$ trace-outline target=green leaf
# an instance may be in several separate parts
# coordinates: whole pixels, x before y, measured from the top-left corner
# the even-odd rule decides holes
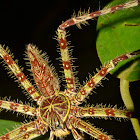
[[[7,129],[11,131],[11,130],[15,129],[13,127],[17,125],[18,125],[18,126],[22,124],[19,122],[18,122],[7,120],[0,119],[0,134],[4,134],[7,133]]]
[[[96,45],[97,47],[97,52],[100,59],[103,65],[107,63],[111,60],[118,56],[123,55],[121,54],[132,52],[137,50],[140,49],[140,7],[138,6],[136,7],[127,9],[119,11],[117,11],[113,13],[99,17],[97,23],[97,31],[98,33]],[[125,61],[119,62],[119,63],[114,70],[113,69],[110,73],[119,78],[121,78],[125,79],[129,81],[133,81],[140,80],[140,56],[138,56]],[[114,0],[114,1],[110,3],[107,7],[111,7],[116,5],[125,3],[128,0]]]

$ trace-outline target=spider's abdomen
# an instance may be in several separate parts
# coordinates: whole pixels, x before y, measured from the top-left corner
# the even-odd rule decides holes
[[[70,108],[70,104],[69,100],[67,96],[63,94],[58,94],[53,96],[52,96],[44,99],[41,104],[39,108],[40,116],[43,122],[49,126],[49,127],[54,129],[55,128],[63,126],[63,124],[67,118],[67,117],[69,113]]]

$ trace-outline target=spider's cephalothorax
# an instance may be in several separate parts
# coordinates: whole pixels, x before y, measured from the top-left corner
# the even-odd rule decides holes
[[[107,65],[103,66],[101,70],[95,75],[82,87],[77,92],[76,83],[76,78],[75,78],[71,63],[71,59],[69,55],[69,51],[67,45],[65,28],[66,28],[75,24],[86,23],[86,20],[105,14],[113,12],[119,10],[131,7],[137,6],[139,3],[139,1],[135,0],[111,8],[91,13],[87,13],[78,17],[75,17],[65,22],[58,27],[57,34],[58,35],[57,39],[59,43],[64,72],[65,79],[67,87],[62,93],[60,90],[59,79],[54,70],[52,66],[49,66],[47,57],[39,51],[36,47],[31,44],[27,45],[27,54],[29,59],[34,80],[37,86],[38,91],[25,76],[17,64],[4,48],[0,44],[0,55],[7,64],[9,69],[18,79],[18,80],[31,97],[37,102],[38,108],[31,107],[31,106],[4,100],[0,100],[0,107],[5,109],[10,110],[33,116],[37,116],[35,120],[24,124],[18,128],[15,129],[2,136],[0,136],[0,140],[15,140],[32,139],[46,133],[50,128],[50,135],[49,140],[53,140],[54,136],[58,137],[62,137],[68,135],[71,131],[75,140],[82,140],[83,136],[78,133],[77,129],[82,131],[97,139],[102,140],[110,140],[113,138],[79,118],[88,117],[106,117],[129,118],[133,117],[131,112],[124,110],[120,110],[115,108],[95,107],[92,106],[88,107],[82,107],[77,105],[81,104],[90,93],[97,84],[103,79],[110,70],[114,69],[118,62],[125,60],[140,54],[140,51],[130,52],[117,57],[110,61]]]
[[[70,110],[70,102],[68,98],[65,94],[59,93],[50,97],[46,98],[42,101],[40,106],[39,109],[40,116],[43,122],[49,126],[49,127],[54,129],[55,131],[55,128],[64,128],[64,126],[63,125],[67,118]]]

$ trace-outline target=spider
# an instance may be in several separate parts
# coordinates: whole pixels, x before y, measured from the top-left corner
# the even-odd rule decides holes
[[[121,110],[113,108],[109,108],[95,107],[92,106],[88,107],[83,107],[79,106],[85,99],[90,93],[93,89],[106,75],[110,71],[121,61],[126,60],[137,55],[137,51],[124,54],[113,59],[106,65],[95,75],[82,87],[77,92],[75,74],[74,74],[71,62],[71,59],[67,45],[66,37],[66,33],[65,29],[68,27],[76,24],[80,27],[80,23],[86,24],[86,20],[105,14],[109,13],[126,8],[136,6],[140,3],[137,1],[132,1],[121,5],[115,6],[111,8],[91,13],[84,13],[84,14],[66,21],[59,26],[57,30],[57,39],[59,43],[65,78],[67,87],[64,91],[60,91],[59,79],[52,66],[49,66],[47,57],[32,44],[27,45],[27,53],[30,63],[35,83],[37,84],[38,91],[25,76],[11,55],[0,45],[0,55],[13,73],[24,88],[32,98],[38,104],[38,108],[31,107],[31,106],[13,102],[9,101],[0,100],[0,107],[5,109],[10,110],[33,116],[36,116],[36,120],[26,123],[10,132],[0,137],[0,140],[5,140],[12,139],[10,140],[28,139],[32,139],[41,135],[43,135],[50,130],[50,135],[49,140],[53,140],[55,136],[60,138],[65,136],[72,132],[74,139],[79,140],[83,139],[83,136],[76,130],[78,129],[88,134],[97,139],[102,140],[111,140],[113,136],[110,136],[86,122],[79,118],[96,116],[103,117],[108,117],[129,118],[133,117],[131,112],[125,110]]]

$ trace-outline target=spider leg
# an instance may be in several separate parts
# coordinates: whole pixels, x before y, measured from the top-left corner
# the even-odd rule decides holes
[[[59,29],[63,30],[68,27],[72,26],[76,24],[79,25],[79,26],[81,29],[80,25],[81,23],[85,24],[87,23],[86,21],[90,19],[96,18],[96,17],[110,13],[112,13],[119,10],[127,9],[131,7],[134,7],[140,5],[140,1],[138,0],[135,0],[127,2],[123,4],[122,4],[106,9],[101,10],[91,13],[87,12],[89,13],[86,13],[83,15],[76,17],[70,19],[66,21],[59,26]]]
[[[57,78],[55,73],[54,72],[53,68],[48,65],[48,60],[44,60],[43,58],[45,57],[44,54],[42,54],[38,51],[36,47],[30,44],[27,47],[27,52],[31,65],[31,67],[33,74],[34,79],[37,85],[39,90],[40,90],[42,95],[46,97],[54,95],[54,94],[59,92],[60,88],[59,90],[59,83],[58,78]]]
[[[76,94],[74,93],[76,90],[76,86],[75,82],[74,73],[72,69],[71,59],[69,55],[69,51],[67,46],[66,35],[66,31],[64,30],[58,30],[60,29],[57,30],[59,45],[60,45],[60,49],[62,60],[64,72],[65,77],[67,85],[67,88],[70,92],[69,91],[68,96],[74,96]],[[71,92],[71,95],[70,94]]]
[[[132,0],[134,1],[127,2],[123,4],[118,5],[110,8],[98,11],[91,13],[90,14],[88,10],[88,12],[84,14],[80,13],[80,16],[72,18],[68,20],[63,23],[58,27],[57,32],[58,37],[57,39],[59,43],[63,66],[65,78],[66,78],[67,88],[68,90],[64,93],[71,98],[71,97],[75,95],[76,87],[76,81],[74,77],[74,74],[72,68],[71,61],[70,61],[71,59],[69,55],[69,53],[67,45],[68,44],[66,40],[66,33],[65,29],[76,24],[77,26],[78,24],[79,28],[81,23],[86,24],[87,24],[87,20],[92,19],[99,16],[110,13],[112,13],[119,10],[126,9],[132,7],[134,7],[140,5],[140,0]]]
[[[79,134],[78,133],[74,127],[73,128],[72,126],[71,131],[75,140],[83,140],[84,138]]]
[[[35,138],[41,135],[40,131],[38,130],[40,129],[35,128],[35,129],[28,131],[23,134],[20,135],[13,139],[16,140],[30,140]]]
[[[93,117],[91,116],[96,117],[107,117],[122,118],[129,118],[133,117],[133,113],[129,111],[116,109],[112,108],[105,108],[89,107],[85,107],[87,108],[83,107],[73,106],[71,107],[71,111],[70,113],[75,116],[78,117]]]
[[[36,126],[35,121],[31,121],[31,122],[24,124],[18,128],[15,129],[2,136],[0,136],[0,140],[9,140],[7,139],[12,140],[14,139],[15,140],[16,137],[18,136],[18,137],[23,134],[27,134],[28,131],[32,130],[37,129]]]
[[[1,100],[0,101],[0,108],[6,109],[9,110],[18,112],[29,115],[33,116],[37,115],[34,113],[36,112],[36,108],[31,107],[27,105],[20,104],[18,103],[12,102]]]
[[[25,76],[22,71],[21,71],[19,67],[9,54],[8,54],[6,50],[4,50],[4,49],[0,44],[0,55],[4,60],[7,64],[9,68],[18,79],[18,80],[25,89],[29,94],[35,101],[39,101],[39,100],[41,97],[34,87],[33,86]]]
[[[107,135],[96,128],[85,122],[80,119],[77,118],[71,115],[69,119],[70,121],[70,123],[73,127],[85,132],[86,133],[97,139],[101,140],[105,139],[103,140],[112,140],[112,138],[108,135]]]
[[[115,67],[118,63],[118,62],[129,59],[140,54],[140,50],[133,52],[124,54],[115,58],[112,60],[106,65],[96,74],[86,83],[76,95],[72,98],[71,97],[71,102],[74,104],[78,104],[82,103],[82,102],[89,94],[98,83],[106,76],[109,72],[110,71],[115,68]]]
[[[54,133],[55,132],[51,131],[50,132],[49,140],[53,140],[54,138]]]

